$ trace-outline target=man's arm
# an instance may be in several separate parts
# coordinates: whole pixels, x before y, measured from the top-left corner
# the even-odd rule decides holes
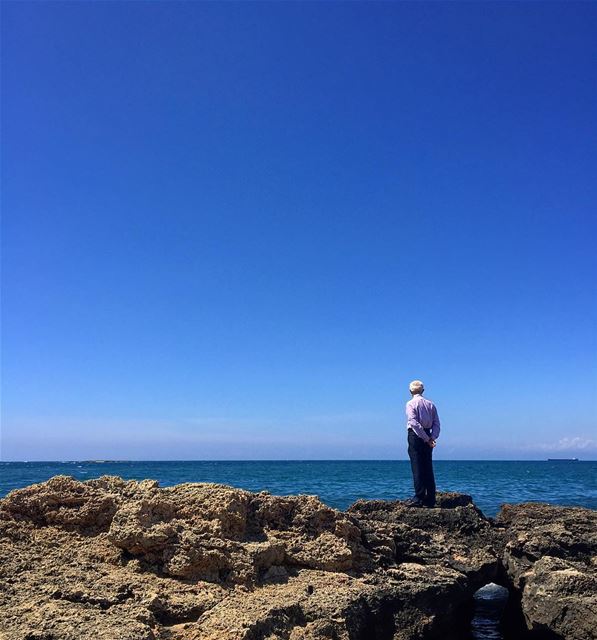
[[[440,431],[440,422],[437,410],[434,404],[433,410],[433,414],[432,431],[431,437],[434,441],[439,437]]]
[[[406,408],[407,424],[416,434],[418,436],[426,442],[428,442],[429,438],[425,432],[423,428],[418,421],[416,415],[414,408],[410,403],[406,403]]]

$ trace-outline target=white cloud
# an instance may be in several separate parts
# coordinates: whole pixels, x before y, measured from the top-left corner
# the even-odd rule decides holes
[[[554,443],[542,443],[534,446],[540,450],[549,451],[582,451],[592,449],[597,449],[597,440],[584,437],[577,436],[575,437],[565,437]]]

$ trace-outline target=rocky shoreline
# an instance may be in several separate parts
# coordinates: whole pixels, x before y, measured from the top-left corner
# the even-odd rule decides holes
[[[470,607],[475,590],[492,581],[508,586],[520,604],[521,621],[538,637],[586,640],[597,637],[597,512],[589,509],[556,507],[542,504],[504,505],[496,519],[486,518],[466,494],[440,493],[436,509],[409,508],[401,501],[358,501],[345,512],[331,509],[314,496],[280,497],[213,484],[187,483],[161,489],[156,481],[127,481],[112,475],[82,482],[68,476],[57,476],[47,481],[14,491],[0,501],[0,640],[392,640],[457,637],[456,623]]]

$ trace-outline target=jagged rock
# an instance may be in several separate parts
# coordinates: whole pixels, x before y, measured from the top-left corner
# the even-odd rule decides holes
[[[196,483],[143,492],[121,505],[112,520],[108,535],[110,541],[143,561],[144,565],[179,578],[234,582],[243,584],[255,582],[272,566],[285,564],[329,570],[346,570],[352,568],[353,554],[360,546],[360,530],[352,523],[347,515],[325,506],[314,496],[275,498],[266,493],[255,494],[226,486]]]
[[[49,481],[11,492],[0,504],[0,640],[314,640],[419,639],[429,634],[441,636],[459,607],[471,599],[474,590],[495,577],[503,562],[514,582],[523,586],[523,608],[532,625],[586,640],[589,624],[578,619],[582,612],[594,612],[595,585],[589,559],[594,552],[594,522],[587,510],[564,510],[553,517],[553,506],[504,509],[497,524],[483,516],[468,496],[440,493],[436,509],[407,508],[403,502],[359,501],[344,513],[330,508],[313,496],[278,497],[214,484],[188,483],[161,489],[156,481],[128,481],[108,476],[84,482],[59,475]],[[538,534],[527,534],[532,525]]]
[[[38,526],[55,526],[72,531],[78,531],[92,535],[108,528],[117,509],[121,492],[128,486],[123,479],[105,477],[101,480],[96,480],[86,483],[78,482],[69,476],[56,476],[44,483],[34,484],[12,493],[0,512],[0,518],[9,518],[16,521],[26,521]]]
[[[417,562],[422,564],[447,566],[465,574],[472,584],[480,586],[496,578],[498,571],[498,558],[501,541],[495,534],[494,527],[473,504],[470,496],[450,494],[445,494],[438,499],[438,504],[451,504],[452,508],[421,509],[408,507],[401,501],[358,501],[347,511],[358,520],[363,533],[365,544],[371,552],[375,565],[388,567],[407,562]]]
[[[506,542],[503,553],[503,564],[514,585],[522,591],[522,609],[529,628],[538,631],[550,631],[560,637],[572,640],[589,640],[597,637],[597,512],[587,509],[550,506],[542,504],[529,503],[517,505],[504,505],[496,520],[497,526],[501,527]]]

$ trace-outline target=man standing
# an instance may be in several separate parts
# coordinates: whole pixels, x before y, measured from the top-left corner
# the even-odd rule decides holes
[[[414,484],[415,496],[408,502],[409,506],[422,506],[431,507],[435,506],[436,490],[432,462],[432,452],[440,432],[440,423],[436,407],[431,401],[423,398],[424,386],[421,381],[415,380],[409,384],[411,400],[406,403],[406,408],[408,439],[408,453],[410,458]]]

